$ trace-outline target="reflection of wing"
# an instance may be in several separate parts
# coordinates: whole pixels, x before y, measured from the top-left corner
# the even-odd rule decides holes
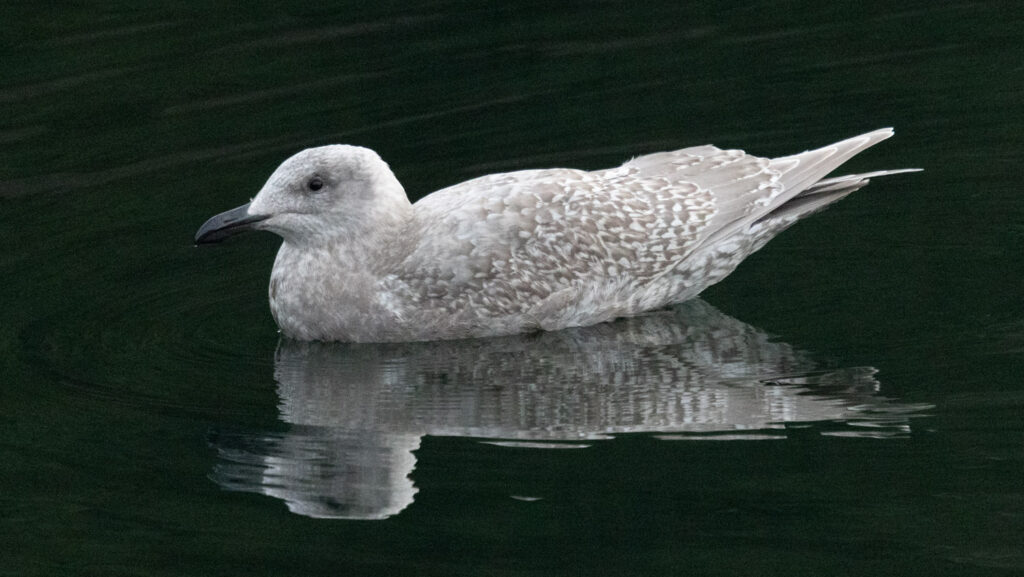
[[[279,385],[281,419],[295,427],[290,434],[261,436],[255,447],[238,448],[238,439],[216,443],[225,458],[215,477],[224,485],[282,497],[294,511],[316,516],[378,517],[392,514],[410,502],[414,491],[407,477],[413,466],[412,452],[420,435],[454,435],[522,442],[596,440],[620,432],[645,432],[674,436],[785,436],[784,423],[830,420],[841,434],[895,435],[905,433],[912,407],[880,398],[873,368],[820,372],[808,356],[744,323],[724,315],[702,301],[692,301],[671,309],[603,325],[534,335],[474,340],[372,345],[281,342],[274,372]],[[382,493],[368,487],[391,487]]]
[[[815,383],[823,378],[806,355],[754,328],[722,314],[700,300],[668,310],[598,326],[532,335],[468,341],[359,345],[282,342],[276,366],[283,420],[296,424],[424,434],[463,435],[509,439],[562,439],[595,438],[618,432],[720,431],[763,428],[787,421],[853,420],[864,416],[863,408],[877,402],[873,369],[849,370],[837,376],[847,384],[844,391],[813,395]]]

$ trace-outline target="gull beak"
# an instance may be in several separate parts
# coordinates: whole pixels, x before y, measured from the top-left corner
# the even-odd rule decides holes
[[[202,225],[195,235],[195,244],[215,243],[235,234],[252,229],[254,224],[266,219],[269,215],[250,215],[248,211],[250,202],[234,209],[213,216]]]

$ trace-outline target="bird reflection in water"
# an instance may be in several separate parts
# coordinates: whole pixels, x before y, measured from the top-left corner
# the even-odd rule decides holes
[[[489,339],[385,344],[330,344],[281,340],[274,362],[281,420],[290,425],[286,433],[218,433],[211,438],[220,458],[211,477],[225,489],[256,492],[282,499],[294,513],[321,518],[382,519],[396,514],[412,503],[417,490],[410,477],[416,462],[414,453],[424,435],[472,437],[496,444],[538,447],[578,447],[622,433],[648,433],[663,439],[784,439],[788,429],[800,423],[829,422],[826,434],[881,437],[907,435],[911,418],[928,406],[903,404],[881,396],[873,368],[822,370],[809,355],[721,312],[699,299],[669,309],[589,327]]]

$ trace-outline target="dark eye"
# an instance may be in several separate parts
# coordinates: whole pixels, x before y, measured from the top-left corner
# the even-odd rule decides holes
[[[309,181],[307,184],[308,189],[312,191],[316,191],[320,190],[323,186],[323,182],[320,177],[314,176]]]

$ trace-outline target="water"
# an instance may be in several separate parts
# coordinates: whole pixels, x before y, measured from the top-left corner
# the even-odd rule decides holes
[[[385,4],[317,9],[274,5],[67,6],[51,13],[13,4],[0,8],[0,228],[7,243],[0,260],[0,407],[0,575],[382,574],[1009,575],[1024,572],[1024,400],[1023,203],[1019,191],[1024,65],[1020,10],[1008,2],[831,6],[781,1],[719,7],[606,2],[572,7],[533,2],[494,8],[455,3]],[[641,153],[708,142],[768,155],[792,153],[890,124],[898,135],[850,163],[850,171],[922,166],[926,172],[881,179],[773,241],[703,299],[638,319],[538,336],[415,345],[304,345],[279,341],[266,304],[266,282],[278,240],[267,234],[197,250],[190,237],[206,217],[249,199],[281,159],[305,146],[335,142],[366,145],[382,153],[413,197],[481,173],[544,166],[606,167]]]

